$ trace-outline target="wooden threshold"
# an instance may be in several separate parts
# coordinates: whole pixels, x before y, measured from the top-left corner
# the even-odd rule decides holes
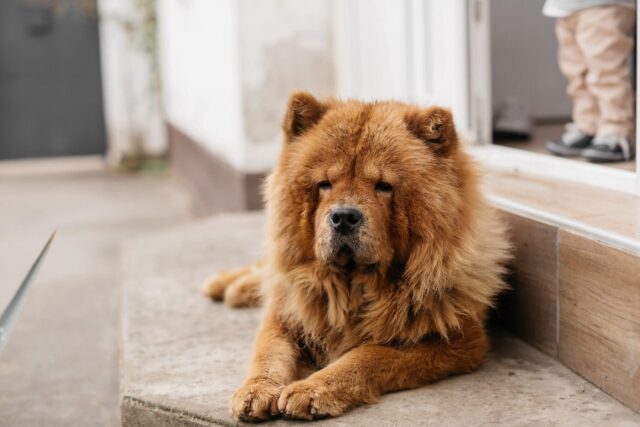
[[[605,243],[610,246],[640,256],[640,197],[630,194],[555,179],[551,179],[529,174],[492,170],[485,171],[484,188],[485,192],[494,205],[502,210],[560,226],[561,228],[585,235]]]

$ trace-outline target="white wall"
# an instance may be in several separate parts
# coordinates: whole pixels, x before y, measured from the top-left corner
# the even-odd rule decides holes
[[[512,95],[528,104],[533,117],[570,117],[571,104],[566,94],[566,82],[559,69],[557,61],[557,44],[554,27],[555,20],[542,15],[543,0],[491,0],[491,32],[493,99],[494,106],[506,97]]]
[[[328,1],[312,0],[159,0],[159,27],[165,116],[174,125],[239,170],[246,172],[263,172],[273,166],[281,145],[280,124],[285,112],[287,100],[292,91],[302,89],[321,96],[333,95],[333,64]]]
[[[159,0],[158,5],[158,20],[160,51],[160,58],[165,116],[174,125],[215,154],[219,155],[240,170],[245,166],[245,143],[241,98],[237,13],[237,2],[233,0]]]
[[[437,103],[451,107],[461,130],[471,135],[467,72],[466,5],[465,0],[408,0],[401,2],[368,0],[158,0],[158,22],[164,114],[166,119],[239,170],[253,173],[267,170],[274,162],[280,146],[280,125],[287,99],[292,90],[304,89],[321,96],[334,94],[365,99],[397,99],[424,104]],[[497,101],[512,93],[528,102],[535,116],[567,116],[570,109],[564,82],[556,64],[556,45],[552,19],[541,16],[542,0],[492,0],[491,18],[493,100]],[[101,0],[101,32],[106,111],[111,152],[124,153],[133,143],[144,144],[147,150],[161,152],[165,148],[163,130],[158,109],[147,102],[149,75],[144,55],[136,51],[122,25],[122,16],[135,15],[134,0]]]

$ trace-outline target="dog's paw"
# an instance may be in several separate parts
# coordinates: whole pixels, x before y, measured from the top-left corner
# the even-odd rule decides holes
[[[319,381],[309,379],[295,382],[284,388],[278,400],[278,409],[287,418],[311,420],[331,416],[337,416],[345,412],[349,406],[348,402],[342,401],[336,397],[326,385]]]
[[[260,277],[253,274],[247,274],[240,277],[225,289],[224,294],[224,303],[231,307],[237,308],[244,307],[250,307],[259,305],[261,301],[260,292]]]
[[[282,387],[265,381],[259,381],[255,382],[250,382],[246,384],[234,393],[231,402],[231,410],[234,417],[243,421],[261,421],[270,419],[279,415],[277,403]]]
[[[237,279],[237,274],[234,274],[234,272],[223,272],[218,274],[217,274],[210,277],[205,280],[202,287],[202,292],[207,296],[217,301],[222,301],[224,297],[225,290]]]
[[[260,288],[261,277],[260,270],[254,266],[250,266],[241,269],[226,271],[213,276],[206,280],[202,288],[203,293],[214,300],[221,301],[232,307],[246,307],[259,305],[261,301]]]

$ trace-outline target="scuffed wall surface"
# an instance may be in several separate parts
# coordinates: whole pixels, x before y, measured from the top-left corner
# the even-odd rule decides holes
[[[265,172],[273,166],[280,148],[280,125],[288,97],[293,90],[300,89],[307,90],[321,96],[331,95],[334,88],[330,1],[323,0],[159,0],[159,31],[164,103],[167,120],[196,141],[240,171],[252,173]]]
[[[281,139],[280,125],[290,93],[295,90],[306,90],[318,96],[331,96],[334,91],[334,75],[331,33],[331,13],[329,1],[308,0],[239,0],[239,34],[244,130],[247,140],[247,167],[254,171],[267,169],[274,162]]]

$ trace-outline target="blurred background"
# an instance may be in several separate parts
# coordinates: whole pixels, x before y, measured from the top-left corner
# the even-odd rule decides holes
[[[57,238],[7,348],[0,356],[0,425],[118,425],[119,246],[125,239],[183,224],[210,213],[261,208],[260,183],[274,163],[280,147],[280,124],[289,94],[304,89],[320,97],[335,96],[370,100],[391,98],[423,105],[437,103],[453,109],[459,132],[469,145],[486,146],[493,144],[493,115],[505,101],[516,99],[533,125],[528,140],[500,142],[540,156],[540,142],[569,119],[571,107],[557,63],[553,20],[541,16],[543,0],[412,0],[17,0],[1,0],[0,9],[0,309],[5,306],[52,230],[58,228]],[[634,171],[635,162],[623,166]]]

